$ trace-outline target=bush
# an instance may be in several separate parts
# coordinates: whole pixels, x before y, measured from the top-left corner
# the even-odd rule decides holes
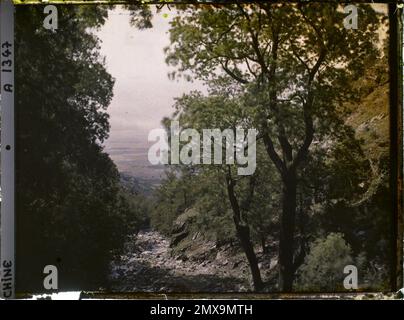
[[[331,233],[325,238],[318,239],[311,244],[310,248],[310,252],[307,256],[304,263],[298,270],[297,283],[297,289],[304,291],[332,291],[343,290],[343,280],[346,275],[342,272],[345,266],[353,263],[352,252],[350,245],[346,243],[341,233]]]

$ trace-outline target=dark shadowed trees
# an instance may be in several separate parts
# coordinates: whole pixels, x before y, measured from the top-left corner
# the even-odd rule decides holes
[[[103,24],[107,16],[107,9],[98,7],[64,6],[59,8],[59,27],[56,33],[43,28],[43,7],[22,6],[16,9],[16,67],[17,159],[17,263],[17,290],[43,291],[43,268],[47,265],[57,265],[59,273],[59,289],[97,289],[106,283],[111,257],[122,245],[126,235],[137,221],[132,206],[128,202],[119,183],[119,174],[113,162],[103,150],[101,143],[108,137],[109,127],[107,108],[112,98],[114,81],[105,68],[103,59],[99,53],[99,40],[92,31]]]

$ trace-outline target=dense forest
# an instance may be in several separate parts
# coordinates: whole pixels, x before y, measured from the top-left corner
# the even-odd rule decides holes
[[[102,146],[110,131],[107,108],[113,96],[114,79],[107,73],[97,38],[91,30],[103,26],[109,11],[100,7],[61,7],[58,33],[41,28],[43,16],[41,8],[18,7],[16,22],[16,96],[18,140],[17,149],[17,223],[17,283],[20,291],[41,290],[43,265],[53,264],[59,267],[61,289],[109,289],[110,262],[121,259],[124,251],[151,251],[134,245],[139,229],[151,228],[170,241],[168,253],[174,260],[195,262],[191,266],[196,276],[199,268],[219,259],[225,275],[244,278],[248,285],[234,290],[252,291],[328,291],[343,290],[344,266],[352,264],[358,267],[360,289],[385,289],[389,288],[391,209],[389,159],[389,129],[387,40],[380,37],[381,26],[386,25],[385,17],[368,5],[360,5],[360,27],[356,30],[345,29],[342,22],[346,14],[335,4],[314,3],[302,5],[261,3],[252,5],[200,6],[176,5],[178,12],[171,21],[169,46],[165,48],[166,62],[173,70],[169,77],[202,81],[209,89],[207,94],[195,91],[176,99],[172,116],[161,120],[169,133],[170,120],[178,120],[182,128],[257,129],[256,170],[251,176],[237,175],[237,165],[226,164],[218,165],[184,164],[167,166],[165,177],[153,192],[140,193],[123,178]],[[151,20],[155,7],[130,7],[134,30],[153,27]],[[199,286],[202,291],[232,290],[227,287],[212,288]],[[141,281],[124,273],[123,281]],[[176,290],[162,285],[154,290]],[[195,292],[189,285],[178,290]],[[213,277],[211,283],[222,281]]]

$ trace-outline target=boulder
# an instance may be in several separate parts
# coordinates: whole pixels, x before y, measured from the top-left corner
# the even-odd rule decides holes
[[[189,232],[187,231],[181,231],[183,232],[176,233],[171,236],[170,247],[173,247],[177,245],[189,235]]]
[[[170,247],[174,247],[176,246],[182,241],[190,235],[190,226],[191,222],[197,214],[197,212],[196,211],[192,209],[188,209],[183,213],[177,217],[177,218],[174,222],[172,228],[171,236]]]

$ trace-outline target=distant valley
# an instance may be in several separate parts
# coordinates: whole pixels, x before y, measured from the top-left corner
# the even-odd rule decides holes
[[[116,165],[121,175],[121,183],[132,192],[137,193],[149,194],[153,188],[159,185],[164,175],[165,165],[153,165],[149,163],[147,156],[149,147],[147,142],[135,142],[131,143],[126,141],[108,141],[105,147],[105,152],[108,153]]]

